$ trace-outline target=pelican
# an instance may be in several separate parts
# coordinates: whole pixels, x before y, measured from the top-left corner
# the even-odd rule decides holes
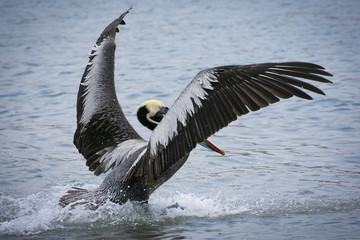
[[[314,93],[325,95],[322,90],[304,81],[303,79],[326,83],[332,83],[323,76],[333,76],[320,66],[312,63],[300,62],[265,63],[258,64],[222,66],[206,69],[199,72],[183,91],[172,106],[168,108],[161,102],[157,100],[151,100],[141,104],[137,110],[137,118],[143,125],[152,130],[149,140],[144,140],[134,129],[125,116],[118,102],[115,90],[114,75],[115,35],[119,32],[118,26],[125,24],[123,18],[129,13],[129,9],[107,26],[98,39],[92,50],[79,87],[77,102],[77,127],[74,137],[74,144],[86,160],[86,164],[95,175],[101,175],[111,170],[105,177],[101,185],[95,190],[87,190],[82,188],[74,187],[65,194],[60,200],[60,206],[84,204],[89,207],[97,207],[109,200],[116,203],[122,204],[128,201],[146,203],[153,192],[160,186],[172,177],[183,165],[188,158],[191,151],[200,143],[222,154],[223,152],[206,139],[238,118],[237,117],[267,106],[280,100],[296,96],[300,98],[311,100],[313,98],[303,91],[305,89]]]

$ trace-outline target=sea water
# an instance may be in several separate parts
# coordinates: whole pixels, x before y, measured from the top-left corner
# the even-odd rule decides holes
[[[280,0],[260,1],[69,1],[1,1],[0,6],[0,239],[7,239],[286,239],[360,239],[360,73],[359,69],[360,15],[360,2],[355,0],[285,1]],[[333,84],[313,83],[325,92],[327,96],[311,94],[315,100],[288,99],[241,117],[210,139],[226,152],[225,158],[200,147],[194,150],[185,165],[165,184],[155,191],[146,207],[131,203],[120,205],[109,202],[96,210],[61,208],[58,204],[59,198],[73,186],[94,189],[102,183],[103,176],[96,177],[85,167],[85,161],[71,142],[76,126],[76,101],[78,86],[92,47],[102,30],[113,20],[130,7],[134,7],[125,18],[127,25],[121,26],[117,39],[115,80],[118,98],[127,117],[136,130],[146,139],[151,133],[139,124],[133,112],[144,100],[159,99],[170,107],[185,87],[201,69],[222,65],[290,61],[307,61],[322,65],[334,75]],[[179,207],[167,208],[175,204]]]

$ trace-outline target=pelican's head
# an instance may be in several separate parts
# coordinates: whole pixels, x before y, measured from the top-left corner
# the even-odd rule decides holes
[[[149,100],[144,102],[138,107],[136,111],[138,120],[140,121],[140,123],[151,130],[154,130],[155,128],[160,122],[169,109],[165,106],[165,104],[160,101],[156,100]],[[204,140],[204,141],[200,143],[200,145],[213,151],[220,153],[221,155],[225,155],[224,151],[220,149],[207,139]]]
[[[149,100],[144,102],[138,107],[136,111],[137,113],[137,117],[141,124],[150,129],[150,130],[154,130],[155,128],[160,122],[169,109],[160,101],[156,100]]]

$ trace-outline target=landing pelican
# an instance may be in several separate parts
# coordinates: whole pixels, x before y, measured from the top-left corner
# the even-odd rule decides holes
[[[74,137],[74,144],[86,160],[86,164],[95,175],[103,174],[109,171],[100,187],[92,191],[75,187],[67,192],[60,200],[61,206],[83,204],[95,208],[108,200],[121,204],[130,201],[147,202],[151,193],[174,175],[178,171],[188,158],[190,153],[196,146],[240,116],[267,106],[272,103],[278,102],[280,98],[288,98],[295,96],[306,99],[312,99],[303,89],[319,94],[325,95],[320,89],[300,79],[304,79],[327,83],[332,83],[322,76],[333,76],[317,64],[301,62],[266,63],[240,66],[235,65],[215,67],[200,71],[179,96],[173,105],[169,108],[159,101],[153,100],[143,103],[137,110],[137,115],[140,122],[153,131],[148,141],[144,140],[134,129],[127,120],[117,100],[114,83],[114,72],[115,38],[119,25],[125,24],[123,19],[130,9],[105,28],[98,39],[92,50],[79,87],[77,103],[77,127]],[[209,147],[221,153],[214,145]]]

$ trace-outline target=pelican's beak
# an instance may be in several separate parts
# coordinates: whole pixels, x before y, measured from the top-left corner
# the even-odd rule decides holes
[[[207,139],[205,140],[204,141],[200,143],[200,145],[206,148],[219,153],[224,156],[225,156],[225,152],[217,147],[217,146]]]
[[[161,106],[159,110],[160,111],[157,111],[155,115],[150,117],[150,119],[154,121],[155,122],[157,123],[155,124],[159,124],[162,119],[168,111],[170,109],[164,106]]]

